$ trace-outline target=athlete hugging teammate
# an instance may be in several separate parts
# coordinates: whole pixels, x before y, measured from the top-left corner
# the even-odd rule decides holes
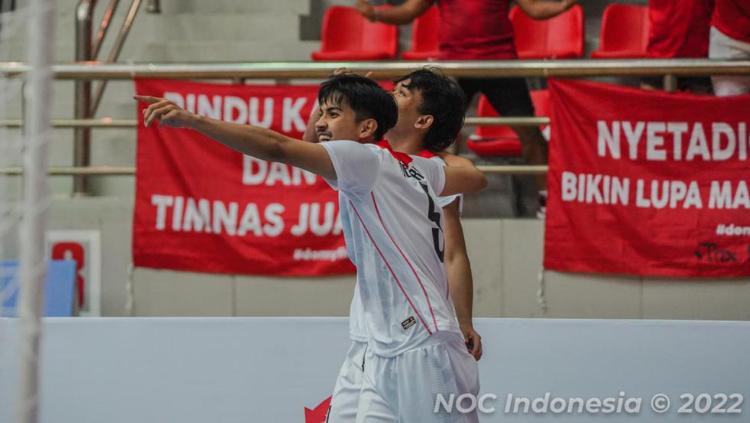
[[[396,80],[392,93],[398,108],[398,121],[385,135],[386,140],[377,143],[381,147],[403,153],[414,154],[454,166],[474,166],[466,159],[443,153],[444,149],[453,143],[463,125],[464,109],[464,96],[456,83],[433,69],[420,69]],[[481,338],[472,325],[473,282],[460,219],[462,196],[438,197],[437,204],[443,209],[442,224],[444,235],[444,248],[440,248],[444,253],[449,290],[464,338],[471,354],[478,360],[482,355]],[[340,371],[334,390],[328,417],[328,423],[356,421],[364,372],[367,362],[365,355],[369,338],[359,293],[355,292],[350,311],[350,336],[352,343]],[[318,109],[313,112],[305,134],[305,141],[314,142],[326,141],[328,125],[325,109]],[[415,319],[408,319],[402,322],[406,327],[416,323]],[[348,72],[342,68],[337,74]]]

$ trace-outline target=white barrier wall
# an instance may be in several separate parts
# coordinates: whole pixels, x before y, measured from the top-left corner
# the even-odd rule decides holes
[[[328,397],[348,344],[346,322],[343,318],[94,318],[90,319],[47,319],[44,324],[42,423],[130,423],[169,422],[192,423],[318,422],[314,408]],[[478,319],[477,328],[483,335],[485,353],[480,368],[482,422],[512,421],[605,422],[749,421],[750,369],[746,362],[750,347],[750,322],[612,320]],[[0,319],[0,423],[11,423],[17,377],[10,371],[15,359],[16,322]],[[574,403],[571,413],[549,411]],[[585,402],[582,413],[577,412],[577,398]],[[524,412],[523,399],[529,399],[529,412]],[[464,409],[471,405],[471,398],[461,402]],[[508,407],[508,394],[515,398]],[[608,403],[614,411],[605,412]]]

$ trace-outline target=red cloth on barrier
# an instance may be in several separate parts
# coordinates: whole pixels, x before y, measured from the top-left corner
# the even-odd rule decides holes
[[[677,277],[681,276],[728,277],[750,275],[750,175],[747,170],[750,156],[748,111],[750,107],[750,96],[716,97],[664,93],[583,81],[550,81],[553,123],[549,159],[549,195],[546,219],[544,265],[549,270]]]
[[[133,225],[133,259],[136,266],[201,272],[293,276],[313,276],[354,272],[354,268],[347,257],[338,211],[338,196],[321,178],[284,164],[266,162],[241,155],[191,130],[138,126],[136,201]],[[166,97],[190,110],[220,119],[266,126],[294,137],[300,137],[315,101],[318,86],[219,85],[178,81],[138,80],[135,87],[138,94]],[[139,104],[139,112],[145,105]]]

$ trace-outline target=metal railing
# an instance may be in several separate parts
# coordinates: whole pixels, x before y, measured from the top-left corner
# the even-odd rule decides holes
[[[101,50],[113,17],[119,4],[119,0],[111,0],[105,10],[95,38],[92,37],[94,14],[98,0],[79,0],[76,9],[75,19],[76,27],[75,59],[79,62],[90,62],[96,60]],[[91,94],[91,81],[87,79],[76,79],[75,86],[74,113],[76,119],[89,119],[95,116],[106,88],[108,80],[104,79],[99,83],[93,96]],[[122,23],[112,47],[104,63],[115,63],[118,59],[140,7],[141,0],[132,0],[126,16]],[[88,166],[90,162],[90,142],[91,138],[90,129],[84,126],[79,126],[74,129],[74,162],[76,166]],[[74,193],[87,193],[87,179],[83,176],[74,176]]]
[[[499,61],[363,62],[273,62],[227,63],[157,64],[106,64],[98,62],[59,64],[53,67],[55,78],[62,80],[128,80],[136,78],[193,79],[324,79],[339,67],[345,67],[355,72],[371,72],[374,79],[394,78],[423,67],[438,67],[447,75],[457,77],[591,77],[666,76],[750,75],[750,60],[737,61],[696,59],[672,59],[636,60],[630,59],[600,60],[527,60]],[[25,63],[15,62],[1,62],[0,73],[8,77],[23,75],[29,70]]]
[[[52,68],[56,79],[82,81],[103,80],[131,80],[137,78],[239,80],[252,79],[323,79],[339,67],[346,67],[356,72],[372,72],[372,77],[378,79],[394,78],[425,66],[439,67],[447,75],[457,77],[612,77],[663,76],[669,85],[673,85],[676,76],[750,75],[750,61],[720,61],[701,59],[679,59],[675,60],[571,60],[549,61],[487,61],[393,62],[273,62],[194,64],[104,64],[96,62],[57,65]],[[52,125],[57,128],[72,128],[85,134],[83,140],[89,140],[91,128],[133,128],[137,126],[137,120],[106,118],[95,119],[87,118],[53,120]],[[77,157],[73,167],[55,167],[50,169],[50,175],[73,175],[79,177],[90,175],[133,175],[134,167],[88,166],[88,162],[79,162]],[[467,117],[466,125],[502,125],[535,126],[549,123],[549,117],[484,118]],[[485,172],[505,174],[541,174],[547,171],[547,166],[479,166]],[[0,63],[0,73],[8,77],[22,77],[30,70],[26,64],[15,62]],[[19,127],[24,123],[19,120],[1,120],[0,126]],[[20,175],[20,168],[0,169],[0,174],[11,175]]]
[[[136,128],[139,121],[132,119],[114,119],[105,117],[96,119],[55,119],[51,121],[52,128]],[[476,126],[480,125],[485,126],[511,125],[518,126],[533,126],[549,124],[551,120],[547,117],[467,117],[465,120],[465,126]],[[15,128],[19,128],[23,126],[23,121],[20,119],[0,119],[0,127]]]

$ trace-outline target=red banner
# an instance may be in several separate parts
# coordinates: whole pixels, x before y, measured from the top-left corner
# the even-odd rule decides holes
[[[133,234],[133,258],[135,266],[216,273],[297,276],[315,276],[354,272],[354,268],[347,257],[338,210],[337,195],[320,177],[290,166],[262,161],[239,154],[191,130],[138,126],[136,193]],[[221,85],[157,80],[138,80],[135,87],[138,94],[165,97],[193,112],[219,119],[268,127],[294,137],[301,137],[315,100],[318,86]]]
[[[546,219],[544,264],[547,269],[564,271],[618,273],[628,275],[726,277],[750,275],[750,180],[748,122],[750,96],[726,97],[722,98],[641,90],[597,83],[576,81],[551,81],[552,121],[552,140],[550,147],[549,199]]]

